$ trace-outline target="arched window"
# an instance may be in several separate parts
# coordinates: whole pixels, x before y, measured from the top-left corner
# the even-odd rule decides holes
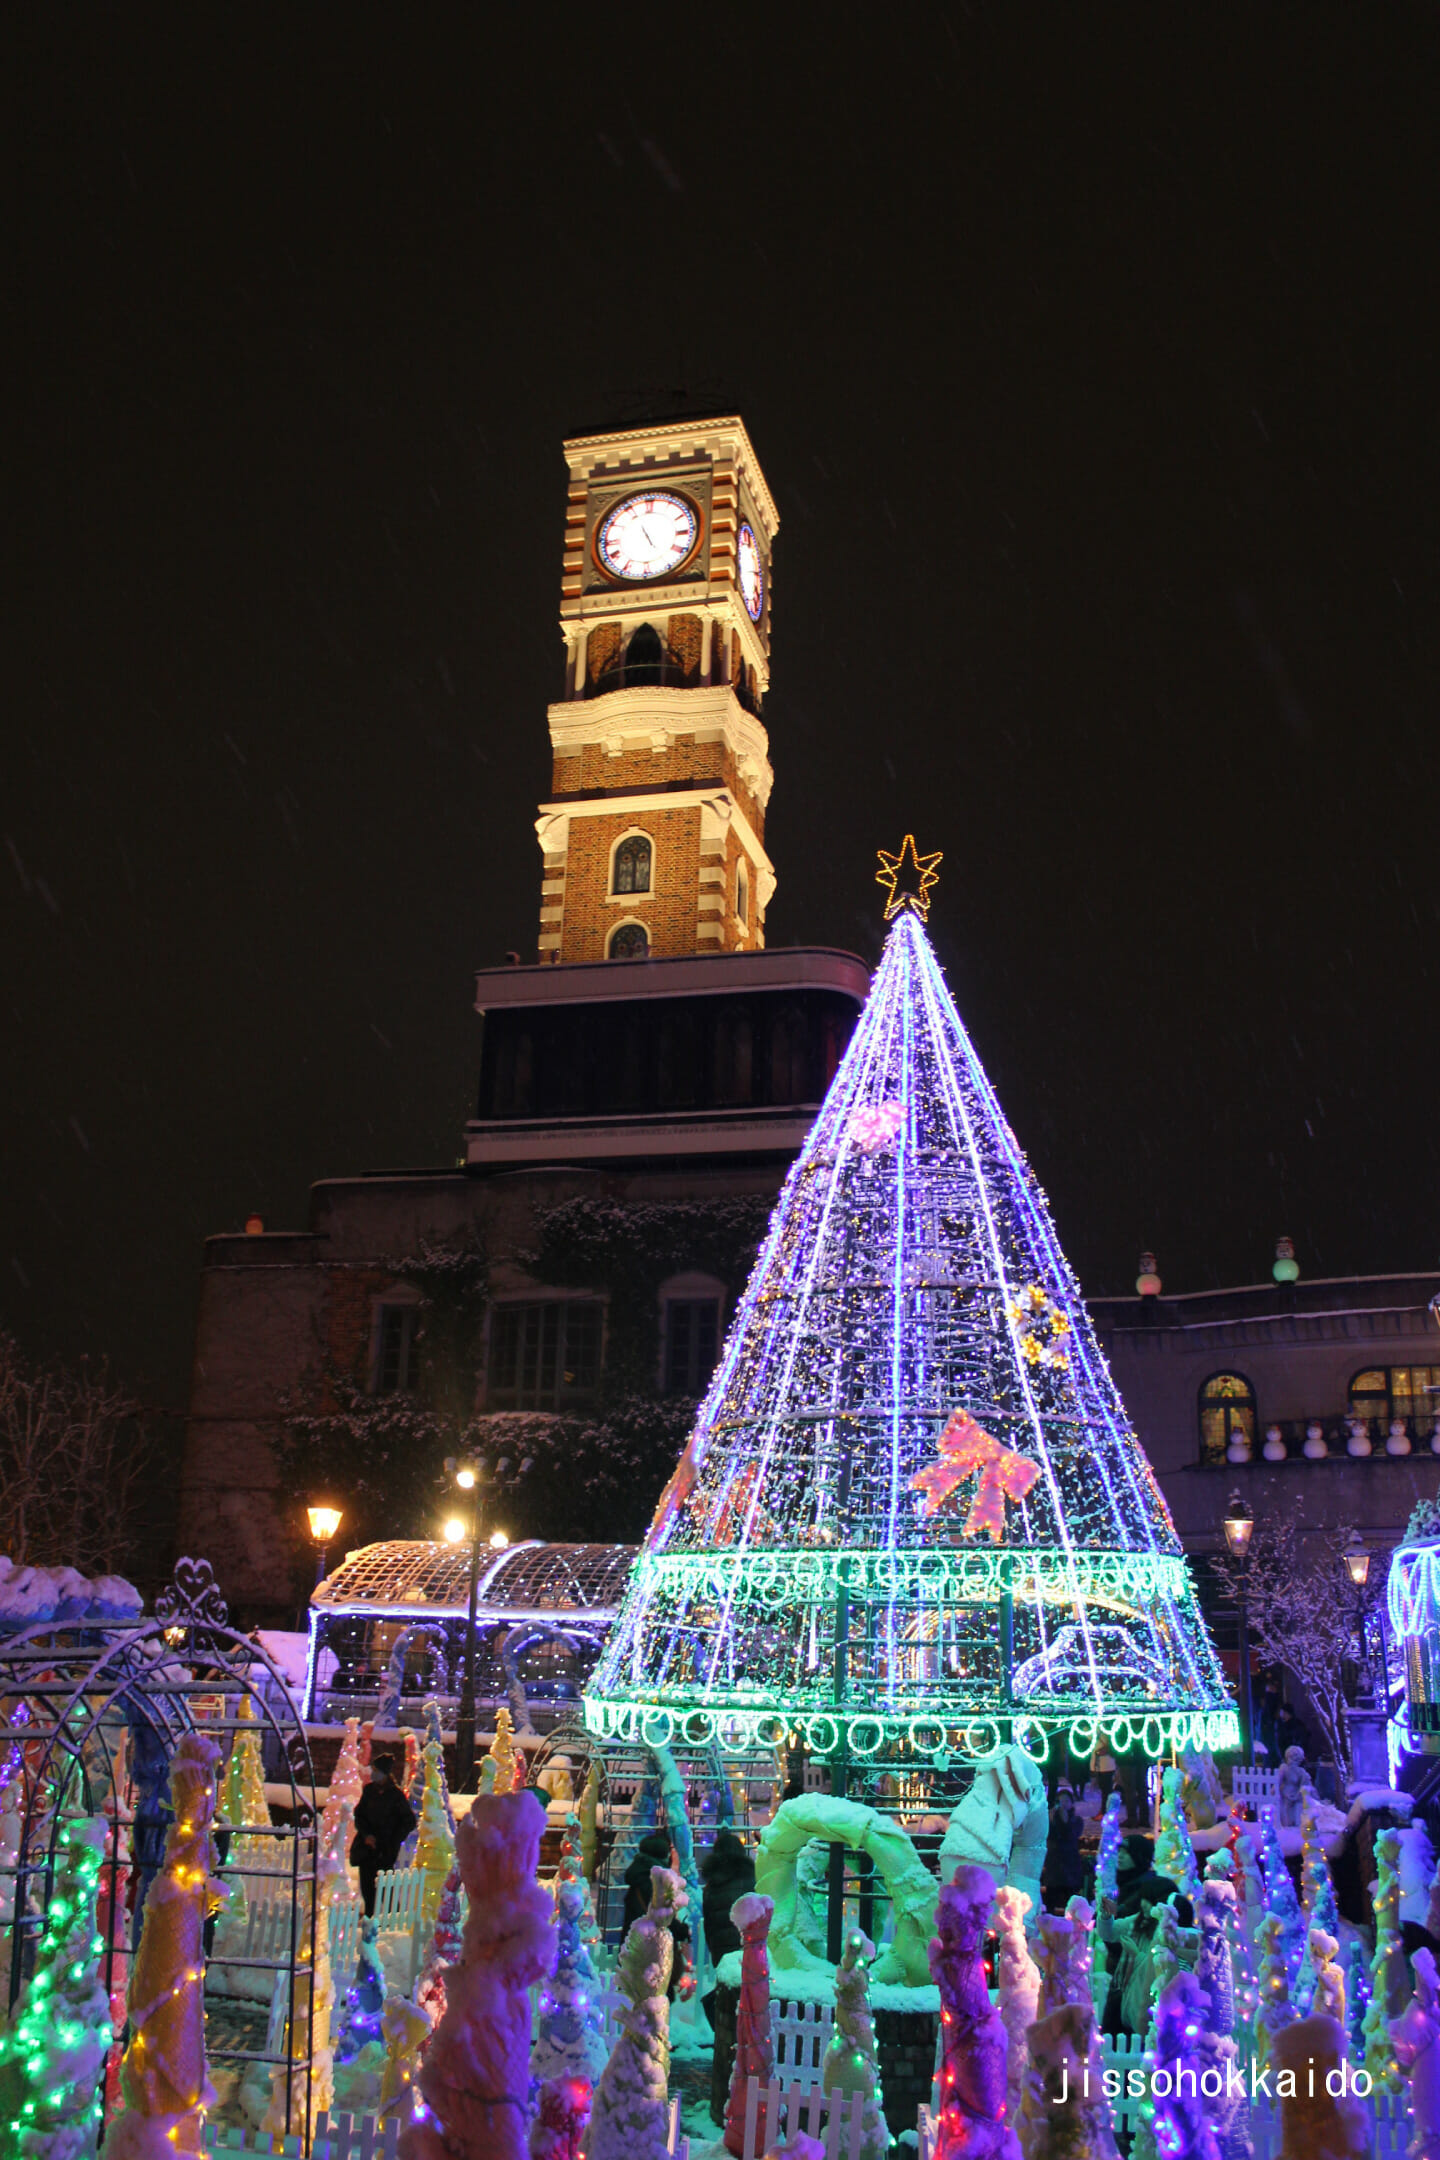
[[[642,834],[632,834],[622,839],[615,848],[612,865],[612,894],[648,894],[651,890],[652,846],[650,839]]]
[[[646,957],[649,949],[648,935],[644,926],[639,923],[632,922],[619,925],[610,936],[607,955],[612,959],[636,959]]]
[[[742,925],[748,926],[748,881],[745,867],[743,862],[737,865],[736,880],[735,912],[738,920]]]
[[[663,682],[665,652],[660,636],[650,624],[642,624],[631,637],[626,653],[625,670],[626,686],[641,685],[659,685]]]
[[[1440,1421],[1440,1365],[1366,1369],[1354,1375],[1349,1387],[1349,1415],[1378,1421],[1375,1437],[1381,1437],[1391,1420],[1405,1420],[1414,1439],[1429,1438]]]
[[[1219,1373],[1208,1378],[1200,1392],[1201,1460],[1207,1464],[1224,1464],[1232,1435],[1242,1434],[1253,1452],[1256,1438],[1257,1418],[1254,1390],[1247,1378],[1237,1373]]]

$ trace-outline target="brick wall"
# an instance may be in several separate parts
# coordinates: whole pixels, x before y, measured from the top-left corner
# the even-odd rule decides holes
[[[699,872],[700,809],[698,805],[639,814],[619,813],[572,820],[570,832],[561,959],[567,963],[604,960],[610,933],[618,922],[634,919],[645,923],[656,957],[682,956],[696,951],[695,912]],[[611,900],[607,897],[611,846],[620,835],[630,829],[648,832],[654,845],[651,893]]]
[[[589,633],[586,649],[587,676],[590,683],[595,684],[612,668],[618,659],[621,641],[621,629],[618,622],[604,622],[595,626]]]
[[[699,682],[702,636],[701,617],[687,613],[669,617],[667,628],[667,642],[673,662],[683,667],[686,686]]]

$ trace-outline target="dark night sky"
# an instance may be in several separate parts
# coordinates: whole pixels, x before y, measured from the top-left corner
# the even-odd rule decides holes
[[[1440,1256],[1436,329],[1438,28],[1431,6],[1045,10],[955,3],[935,10],[528,10],[528,30],[495,9],[340,13],[15,11],[4,35],[18,324],[0,862],[4,1002],[0,1318],[37,1351],[103,1351],[165,1404],[183,1401],[202,1237],[259,1209],[273,1228],[301,1224],[314,1176],[455,1159],[476,1065],[470,972],[534,944],[540,866],[531,819],[549,778],[543,707],[558,691],[564,433],[634,417],[657,392],[743,412],[783,513],[775,570],[771,939],[877,949],[874,853],[909,827],[947,857],[932,926],[953,987],[1088,1289],[1127,1289],[1149,1243],[1172,1291],[1260,1277],[1287,1229],[1309,1274],[1432,1266]]]

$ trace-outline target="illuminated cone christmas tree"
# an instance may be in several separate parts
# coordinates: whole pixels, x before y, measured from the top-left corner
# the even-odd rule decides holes
[[[1112,1748],[1235,1747],[1239,1730],[1165,1502],[1124,1411],[1038,1188],[961,1024],[920,920],[923,892],[898,910],[866,1007],[801,1156],[790,1172],[683,1457],[663,1496],[585,1703],[592,1731],[647,1742],[766,1748],[797,1727],[814,1754],[865,1771],[939,1769],[992,1754],[1012,1738],[1042,1758],[1057,1731],[1085,1759],[1102,1734]]]

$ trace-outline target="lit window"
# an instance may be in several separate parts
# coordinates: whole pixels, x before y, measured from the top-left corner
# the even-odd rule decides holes
[[[614,855],[612,892],[617,895],[649,893],[651,889],[652,847],[649,838],[642,835],[632,835],[619,842]]]
[[[701,1397],[714,1371],[718,1350],[720,1306],[718,1298],[666,1300],[664,1318],[664,1384],[666,1393]]]
[[[737,918],[742,925],[748,925],[748,882],[745,868],[743,864],[737,865],[735,910]]]
[[[1349,1415],[1383,1422],[1385,1426],[1398,1419],[1407,1421],[1413,1437],[1418,1438],[1432,1434],[1440,1417],[1440,1365],[1368,1369],[1354,1375],[1349,1387]]]
[[[649,949],[648,935],[643,925],[636,923],[621,924],[613,933],[609,941],[608,956],[613,959],[636,959],[646,957]]]
[[[418,1382],[418,1346],[416,1337],[419,1309],[415,1304],[383,1303],[377,1309],[375,1332],[373,1393],[384,1394],[413,1391]]]
[[[540,1303],[496,1305],[492,1316],[486,1405],[492,1409],[559,1409],[581,1403],[593,1394],[599,1374],[603,1309],[600,1301],[555,1301]]]
[[[1224,1463],[1231,1438],[1240,1434],[1253,1451],[1256,1435],[1256,1406],[1253,1388],[1243,1375],[1222,1372],[1205,1381],[1200,1394],[1200,1415],[1202,1463]]]

